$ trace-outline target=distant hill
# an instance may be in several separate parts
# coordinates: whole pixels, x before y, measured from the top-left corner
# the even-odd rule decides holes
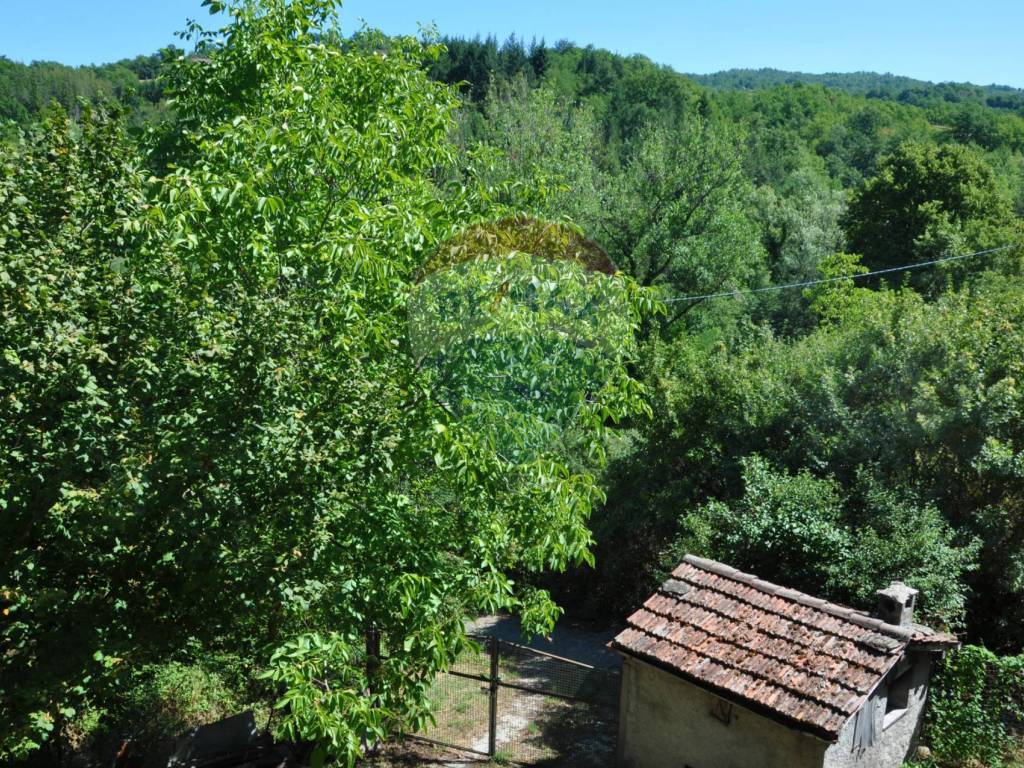
[[[785,86],[816,85],[861,98],[874,99],[925,108],[947,121],[952,111],[975,110],[981,107],[1024,116],[1024,89],[998,85],[983,86],[967,83],[935,83],[897,75],[868,72],[814,74],[773,69],[732,69],[706,75],[682,74],[639,55],[628,57],[563,41],[550,48],[535,42],[528,46],[513,37],[501,44],[494,38],[444,38],[448,53],[431,67],[431,74],[442,81],[467,84],[466,93],[479,102],[486,93],[495,75],[508,79],[520,73],[533,83],[545,78],[562,82],[575,98],[602,92],[611,101],[629,103],[636,123],[646,119],[650,100],[667,99],[677,107],[699,86],[724,92],[757,92]],[[167,51],[103,65],[73,67],[51,62],[18,63],[0,55],[0,129],[6,120],[25,125],[45,106],[56,100],[74,114],[79,100],[114,100],[124,105],[136,125],[154,119],[163,109],[161,89],[157,77],[166,55],[179,52],[172,48]]]
[[[949,103],[976,103],[993,108],[1024,112],[1024,90],[1002,85],[978,85],[967,83],[935,83],[897,75],[866,72],[813,74],[764,68],[760,69],[732,69],[705,75],[689,74],[690,78],[707,87],[722,90],[744,91],[763,90],[783,85],[806,84],[819,85],[853,95],[892,101],[924,107],[933,106],[940,102]]]
[[[39,111],[55,101],[74,114],[79,100],[94,101],[110,100],[123,104],[138,121],[152,116],[162,97],[157,78],[165,53],[158,53],[98,66],[83,66],[73,67],[53,62],[37,61],[27,64],[16,62],[0,55],[0,122],[10,120],[23,125],[28,123]]]

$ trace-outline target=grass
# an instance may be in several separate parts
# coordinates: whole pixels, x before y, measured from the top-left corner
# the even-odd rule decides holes
[[[390,746],[384,755],[367,764],[380,768],[402,765],[427,765],[445,763],[464,763],[476,766],[535,765],[568,768],[612,766],[614,762],[615,709],[571,702],[556,696],[501,687],[498,694],[498,753],[488,760],[483,756],[413,740]],[[487,678],[490,670],[490,655],[484,648],[479,652],[467,651],[453,664],[452,671],[484,678],[472,679],[450,674],[439,674],[428,692],[436,722],[416,734],[457,748],[486,750],[489,720],[489,695]],[[565,676],[566,671],[560,664],[525,655],[502,656],[499,663],[499,676],[506,682],[545,689],[560,690],[568,685],[566,692],[576,693],[589,688],[612,690],[607,678],[576,680]]]
[[[436,724],[427,726],[419,735],[435,740],[449,743],[468,748],[473,747],[474,742],[488,733],[489,706],[486,681],[445,674],[440,674],[435,680],[427,695],[432,703]],[[466,674],[485,676],[489,673],[490,664],[486,652],[478,653],[470,650],[463,653],[453,666],[453,670]]]

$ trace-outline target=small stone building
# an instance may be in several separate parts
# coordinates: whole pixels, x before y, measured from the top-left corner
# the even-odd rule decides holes
[[[916,591],[898,582],[878,593],[879,609],[874,616],[766,582],[711,560],[687,556],[663,585],[628,619],[628,626],[610,644],[623,656],[618,765],[622,768],[811,768],[855,766],[898,768],[916,745],[933,662],[946,650],[957,646],[956,638],[912,623]]]

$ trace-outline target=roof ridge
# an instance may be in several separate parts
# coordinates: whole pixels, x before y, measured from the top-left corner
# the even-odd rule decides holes
[[[732,601],[755,608],[767,614],[795,625],[809,629],[852,644],[869,648],[887,656],[892,654],[908,642],[905,638],[899,638],[880,634],[855,622],[847,622],[861,629],[867,629],[868,633],[856,638],[843,634],[839,629],[831,629],[814,624],[809,618],[788,614],[770,607],[758,605],[748,596],[727,591],[719,585],[691,583],[689,576],[677,576],[674,571],[672,576],[658,588],[660,594],[672,594],[671,589],[665,590],[670,581],[716,593]],[[763,591],[745,581],[735,580],[736,583],[757,591],[768,597],[779,596],[780,592],[771,592]],[[877,637],[896,644],[890,647],[873,639]],[[815,610],[822,609],[794,601],[798,605]],[[836,616],[826,611],[822,610],[826,615],[848,621],[846,617]],[[728,578],[720,574],[713,573],[720,578]]]
[[[865,613],[763,580],[752,574],[747,574],[722,563],[690,554],[686,554],[683,559],[685,563],[728,579],[738,581],[767,594],[780,597],[804,606],[816,609],[833,616],[846,620],[855,625],[880,632],[901,640],[911,641],[914,633],[911,629],[890,624],[871,617]]]

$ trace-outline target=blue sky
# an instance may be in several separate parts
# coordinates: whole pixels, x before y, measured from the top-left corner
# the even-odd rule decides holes
[[[418,22],[434,22],[441,33],[457,35],[493,34],[502,40],[513,32],[528,39],[545,37],[549,43],[565,38],[627,54],[640,53],[682,71],[703,73],[735,67],[772,67],[812,72],[868,70],[900,74],[934,81],[951,80],[1024,86],[1024,59],[1020,37],[1024,24],[1024,3],[1020,0],[983,0],[976,2],[941,0],[859,0],[855,1],[811,0],[630,0],[518,0],[498,3],[485,0],[350,0],[343,5],[343,24],[351,30],[359,17],[389,33],[416,32]],[[49,59],[71,64],[98,63],[152,51],[168,43],[187,17],[209,18],[196,0],[0,0],[0,53],[16,60]]]

